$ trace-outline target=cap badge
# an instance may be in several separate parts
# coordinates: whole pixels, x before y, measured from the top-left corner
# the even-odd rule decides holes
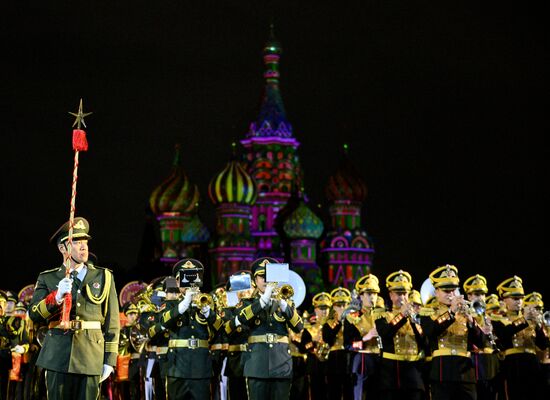
[[[85,230],[86,228],[85,224],[84,224],[83,220],[79,220],[76,224],[74,224],[73,228],[77,229],[81,229]]]

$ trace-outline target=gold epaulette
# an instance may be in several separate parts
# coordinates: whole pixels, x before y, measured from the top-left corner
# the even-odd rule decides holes
[[[421,307],[418,314],[421,316],[431,316],[435,314],[435,309],[431,307]]]
[[[506,325],[510,323],[509,319],[506,317],[501,315],[495,314],[491,314],[490,313],[489,318],[491,321],[498,321]]]
[[[346,320],[350,323],[354,325],[355,325],[360,322],[361,318],[360,316],[357,316],[350,313],[346,316]]]
[[[385,319],[389,318],[387,317],[389,316],[391,320],[393,317],[390,313],[383,311],[385,312],[373,312],[373,319],[376,320],[383,318]]]

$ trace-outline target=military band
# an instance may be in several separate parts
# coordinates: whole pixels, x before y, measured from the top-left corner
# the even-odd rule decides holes
[[[536,291],[525,295],[522,279],[516,275],[497,285],[498,295],[490,294],[487,279],[478,273],[460,283],[458,267],[451,265],[438,266],[429,275],[430,293],[415,291],[411,274],[402,268],[385,275],[385,292],[381,291],[378,277],[370,273],[358,279],[353,288],[336,287],[329,291],[310,294],[310,308],[293,303],[292,286],[267,281],[266,268],[280,265],[276,259],[263,256],[250,264],[250,269],[237,272],[231,278],[246,276],[251,283],[249,289],[233,288],[230,281],[209,293],[203,291],[203,275],[207,267],[198,260],[186,257],[175,264],[170,275],[149,285],[119,307],[112,272],[86,262],[89,223],[78,217],[73,244],[72,277],[67,280],[64,267],[51,269],[39,275],[32,298],[24,302],[9,291],[0,291],[0,399],[23,399],[44,398],[47,390],[49,399],[198,399],[202,400],[267,399],[478,399],[546,399],[550,385],[550,313],[544,310],[542,295]],[[59,319],[65,292],[73,295],[69,328],[60,328]],[[52,238],[62,254],[67,248],[66,223]],[[33,391],[23,386],[32,381]]]

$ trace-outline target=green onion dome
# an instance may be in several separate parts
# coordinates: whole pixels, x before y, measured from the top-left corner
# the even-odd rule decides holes
[[[283,228],[286,235],[291,239],[318,239],[323,233],[324,226],[320,218],[319,219],[302,200],[299,205],[288,217],[284,223]]]
[[[169,177],[154,190],[151,195],[149,200],[152,211],[157,215],[165,213],[190,213],[196,210],[198,205],[199,197],[198,187],[190,182],[181,165],[181,151],[179,143],[175,149],[176,151],[172,171]]]
[[[217,176],[213,178],[209,185],[208,190],[209,196],[212,202],[216,205],[224,203],[237,203],[247,205],[253,205],[257,196],[257,190],[255,182],[238,161],[233,158]]]

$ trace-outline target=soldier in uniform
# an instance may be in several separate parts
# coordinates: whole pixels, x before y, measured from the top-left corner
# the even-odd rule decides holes
[[[550,346],[543,350],[537,348],[537,356],[539,360],[541,371],[541,382],[540,393],[550,393]],[[547,335],[550,335],[550,321],[547,313],[544,317],[544,304],[541,293],[533,292],[525,296],[524,302],[525,306],[534,308],[536,312],[540,316],[539,319],[544,327]]]
[[[206,400],[210,399],[210,383],[212,376],[212,361],[209,348],[209,338],[223,325],[223,321],[212,309],[211,297],[207,294],[198,292],[198,288],[202,286],[203,280],[204,267],[200,261],[190,258],[186,258],[177,262],[173,267],[172,274],[177,280],[184,295],[183,301],[177,300],[166,302],[158,322],[148,330],[152,339],[167,329],[170,333],[170,339],[168,344],[167,365],[167,381],[166,386],[168,399],[187,399]]]
[[[139,310],[135,304],[128,302],[123,307],[123,311],[126,318],[125,326],[121,328],[119,343],[119,352],[116,371],[115,398],[122,400],[125,399],[136,400],[140,399],[140,367],[139,363],[141,354],[132,341],[132,331],[136,325],[139,314]]]
[[[322,328],[323,341],[330,346],[327,363],[327,390],[329,399],[343,400],[351,400],[353,397],[353,388],[349,366],[349,354],[344,345],[344,323],[343,325],[344,312],[351,302],[351,294],[349,290],[343,287],[339,287],[334,289],[330,292],[332,304],[332,310],[327,321]]]
[[[29,350],[29,337],[28,324],[26,314],[27,311],[25,306],[22,302],[18,302],[13,310],[12,315],[8,318],[6,326],[8,331],[12,356],[12,369],[10,372],[8,387],[8,399],[18,400],[23,398],[24,387],[23,386],[24,376],[27,371],[28,352]]]
[[[239,303],[231,305],[227,304],[223,311],[223,317],[225,321],[224,330],[227,340],[227,355],[224,373],[227,378],[227,384],[229,395],[229,400],[239,399],[243,399],[247,398],[246,381],[244,374],[244,358],[248,349],[248,339],[250,332],[248,325],[242,325],[236,326],[237,310],[241,309],[243,306],[251,304],[254,288],[246,290],[242,290],[238,294]],[[228,281],[226,288],[227,292],[233,292],[231,285],[231,281]],[[242,271],[235,274],[251,276],[250,271]]]
[[[49,323],[49,329],[46,335],[36,364],[45,369],[48,399],[97,399],[99,392],[99,384],[111,374],[116,363],[120,326],[118,300],[113,274],[108,269],[87,265],[88,257],[89,224],[86,219],[78,217],[74,219],[72,243],[68,242],[69,234],[69,222],[62,225],[49,241],[56,243],[58,249],[69,265],[71,278],[66,277],[66,269],[65,265],[39,273],[29,311],[29,316],[35,323]],[[72,305],[70,309],[70,322],[67,327],[60,325],[60,314],[65,301],[65,294],[72,294]]]
[[[524,291],[521,278],[514,276],[503,281],[497,287],[499,295],[503,300],[506,306],[506,316],[492,321],[494,331],[500,342],[502,354],[504,358],[501,364],[502,373],[504,381],[502,391],[507,399],[525,399],[526,388],[530,388],[532,398],[537,398],[536,393],[540,383],[540,368],[536,353],[536,347],[543,350],[549,346],[548,337],[541,322],[537,317],[536,310],[531,307],[527,307],[522,311],[522,307],[524,296]]]
[[[473,362],[475,367],[477,396],[477,400],[492,400],[496,399],[498,385],[496,381],[499,367],[499,362],[496,350],[496,344],[492,329],[492,324],[486,309],[486,295],[488,291],[486,278],[478,274],[466,279],[463,285],[464,290],[467,296],[468,300],[473,305],[474,317],[477,323],[486,335],[483,343],[480,348],[474,347],[471,353]]]
[[[392,304],[392,310],[381,314],[375,322],[377,331],[382,342],[383,353],[380,366],[380,389],[386,399],[402,399],[421,400],[424,395],[424,386],[421,373],[422,361],[424,354],[424,337],[413,303],[409,301],[409,294],[412,288],[412,278],[408,272],[400,270],[390,274],[386,279],[386,284]]]
[[[7,299],[6,293],[0,290],[0,400],[5,400],[7,393],[7,388],[9,371],[12,367],[12,361],[10,344],[9,335],[7,327],[7,318],[5,314]]]
[[[304,353],[308,353],[306,370],[309,380],[310,397],[312,400],[327,399],[327,363],[330,346],[324,342],[322,335],[322,328],[328,317],[330,307],[332,306],[332,302],[330,294],[326,292],[321,292],[312,297],[312,304],[314,308],[314,318],[311,324],[303,330],[302,334],[300,347]]]
[[[352,361],[352,370],[354,382],[354,399],[359,400],[366,394],[369,399],[379,399],[379,385],[378,376],[381,350],[381,346],[375,324],[378,314],[385,309],[377,306],[379,300],[378,296],[380,291],[378,278],[372,274],[367,274],[356,282],[355,289],[359,296],[362,309],[358,312],[348,314],[344,322],[344,346],[354,353]]]
[[[255,260],[251,265],[251,271],[257,291],[251,302],[240,309],[235,320],[236,325],[247,325],[250,329],[250,335],[248,339],[248,351],[245,357],[244,374],[247,379],[248,396],[250,400],[283,400],[289,398],[292,375],[292,359],[289,348],[288,327],[295,332],[301,331],[303,327],[302,321],[291,301],[283,298],[273,299],[272,295],[275,287],[275,282],[266,282],[266,268],[268,264],[279,263],[276,259],[265,257]]]
[[[445,265],[433,270],[429,277],[431,282],[435,289],[435,295],[437,302],[432,309],[424,309],[425,313],[421,317],[422,328],[430,344],[432,360],[430,366],[430,390],[433,400],[454,399],[476,399],[476,383],[474,370],[470,352],[474,345],[481,349],[484,335],[478,324],[469,312],[464,299],[460,294],[458,289],[459,285],[458,269],[452,265]]]

